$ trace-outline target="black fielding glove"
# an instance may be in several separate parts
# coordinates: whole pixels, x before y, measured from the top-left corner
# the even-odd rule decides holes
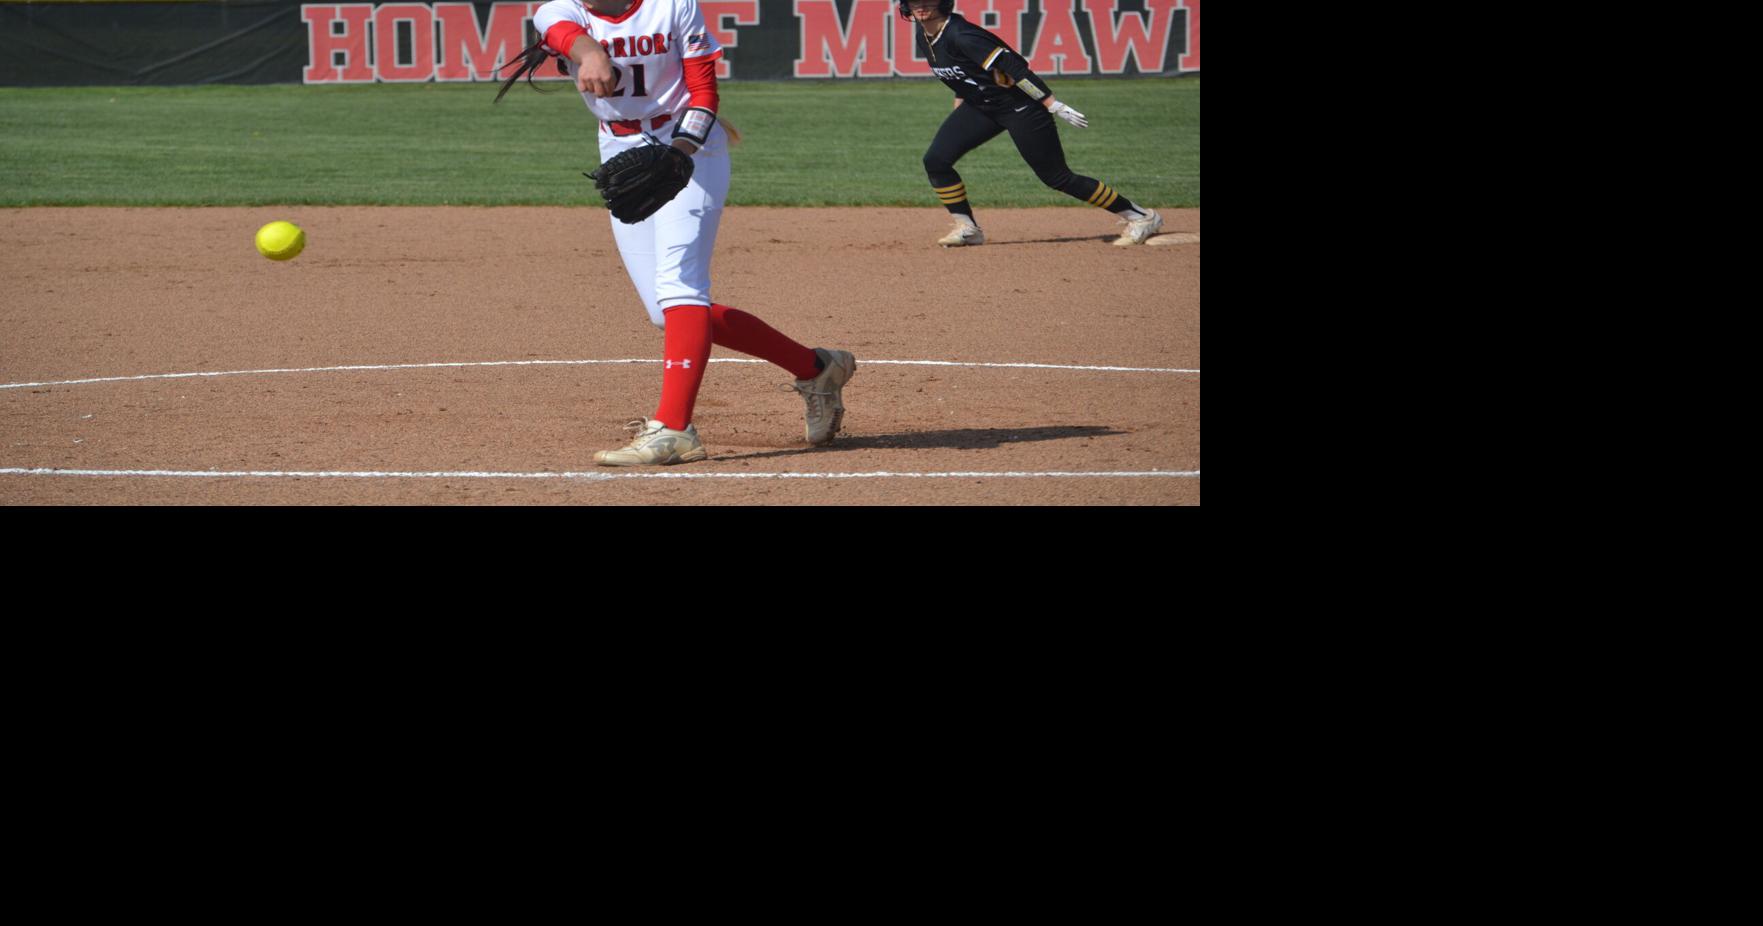
[[[672,145],[648,144],[621,152],[601,165],[597,171],[583,174],[593,181],[615,218],[626,224],[634,224],[645,220],[678,195],[688,183],[694,171],[694,164],[690,156]]]

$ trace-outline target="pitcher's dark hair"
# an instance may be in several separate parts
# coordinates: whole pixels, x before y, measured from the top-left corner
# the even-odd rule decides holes
[[[552,54],[547,50],[543,37],[522,51],[514,59],[498,69],[498,73],[510,67],[519,66],[513,75],[504,81],[493,102],[498,102],[521,77],[525,76],[530,86],[541,92],[548,92],[532,81],[537,71]],[[560,59],[557,66],[560,74],[566,73]]]

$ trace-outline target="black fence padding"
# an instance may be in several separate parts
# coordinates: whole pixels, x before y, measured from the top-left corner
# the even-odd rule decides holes
[[[301,16],[301,0],[242,0],[203,2],[16,3],[0,0],[0,85],[21,86],[250,84],[301,83],[308,60],[308,26]],[[806,0],[818,9],[799,18],[796,0],[754,0],[739,13],[709,24],[713,30],[735,29],[736,44],[728,49],[726,74],[735,79],[788,79],[798,76],[888,76],[889,69],[856,71],[854,46],[843,53],[844,66],[800,67],[805,35],[815,56],[823,56],[827,26],[878,35],[876,0],[864,0],[862,28],[855,27],[857,0]],[[1097,41],[1089,14],[1077,0],[1011,0],[1022,12],[1013,31],[1020,51],[1028,54],[1039,33],[1049,3],[1074,12],[1075,40],[1068,25],[1065,39],[1093,52]],[[1168,21],[1162,74],[1198,73],[1198,52],[1188,44],[1190,27],[1197,31],[1197,0],[1191,0]],[[910,32],[890,23],[882,49],[868,49],[863,60],[911,58]],[[1110,5],[1122,13],[1144,11],[1148,0],[1118,0]],[[1142,61],[1117,57],[1120,74],[1144,74]],[[493,2],[472,2],[480,26],[487,22]],[[1167,13],[1176,0],[1149,0]],[[829,1],[837,11],[835,21],[824,7]],[[401,38],[400,55],[408,55],[408,42]],[[1071,76],[1069,64],[1064,72],[1044,76]],[[810,21],[822,32],[809,35]]]

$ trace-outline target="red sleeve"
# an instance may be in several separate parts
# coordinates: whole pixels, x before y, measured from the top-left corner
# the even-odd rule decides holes
[[[580,25],[570,21],[560,21],[552,26],[546,33],[544,37],[545,44],[553,51],[567,58],[576,38],[589,35],[587,30]]]
[[[716,59],[721,55],[712,55],[694,59],[687,59],[683,61],[685,83],[690,95],[689,106],[708,110],[712,113],[718,112],[719,100],[716,75]]]

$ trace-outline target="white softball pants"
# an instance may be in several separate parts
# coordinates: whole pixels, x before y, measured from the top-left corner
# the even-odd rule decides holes
[[[719,123],[713,130],[706,146],[694,156],[694,174],[684,191],[646,220],[631,226],[608,216],[626,269],[655,327],[664,328],[664,310],[678,305],[711,305],[711,259],[730,182],[730,165],[726,135]],[[600,143],[602,162],[628,148],[647,143],[638,135],[620,137],[601,132]]]

